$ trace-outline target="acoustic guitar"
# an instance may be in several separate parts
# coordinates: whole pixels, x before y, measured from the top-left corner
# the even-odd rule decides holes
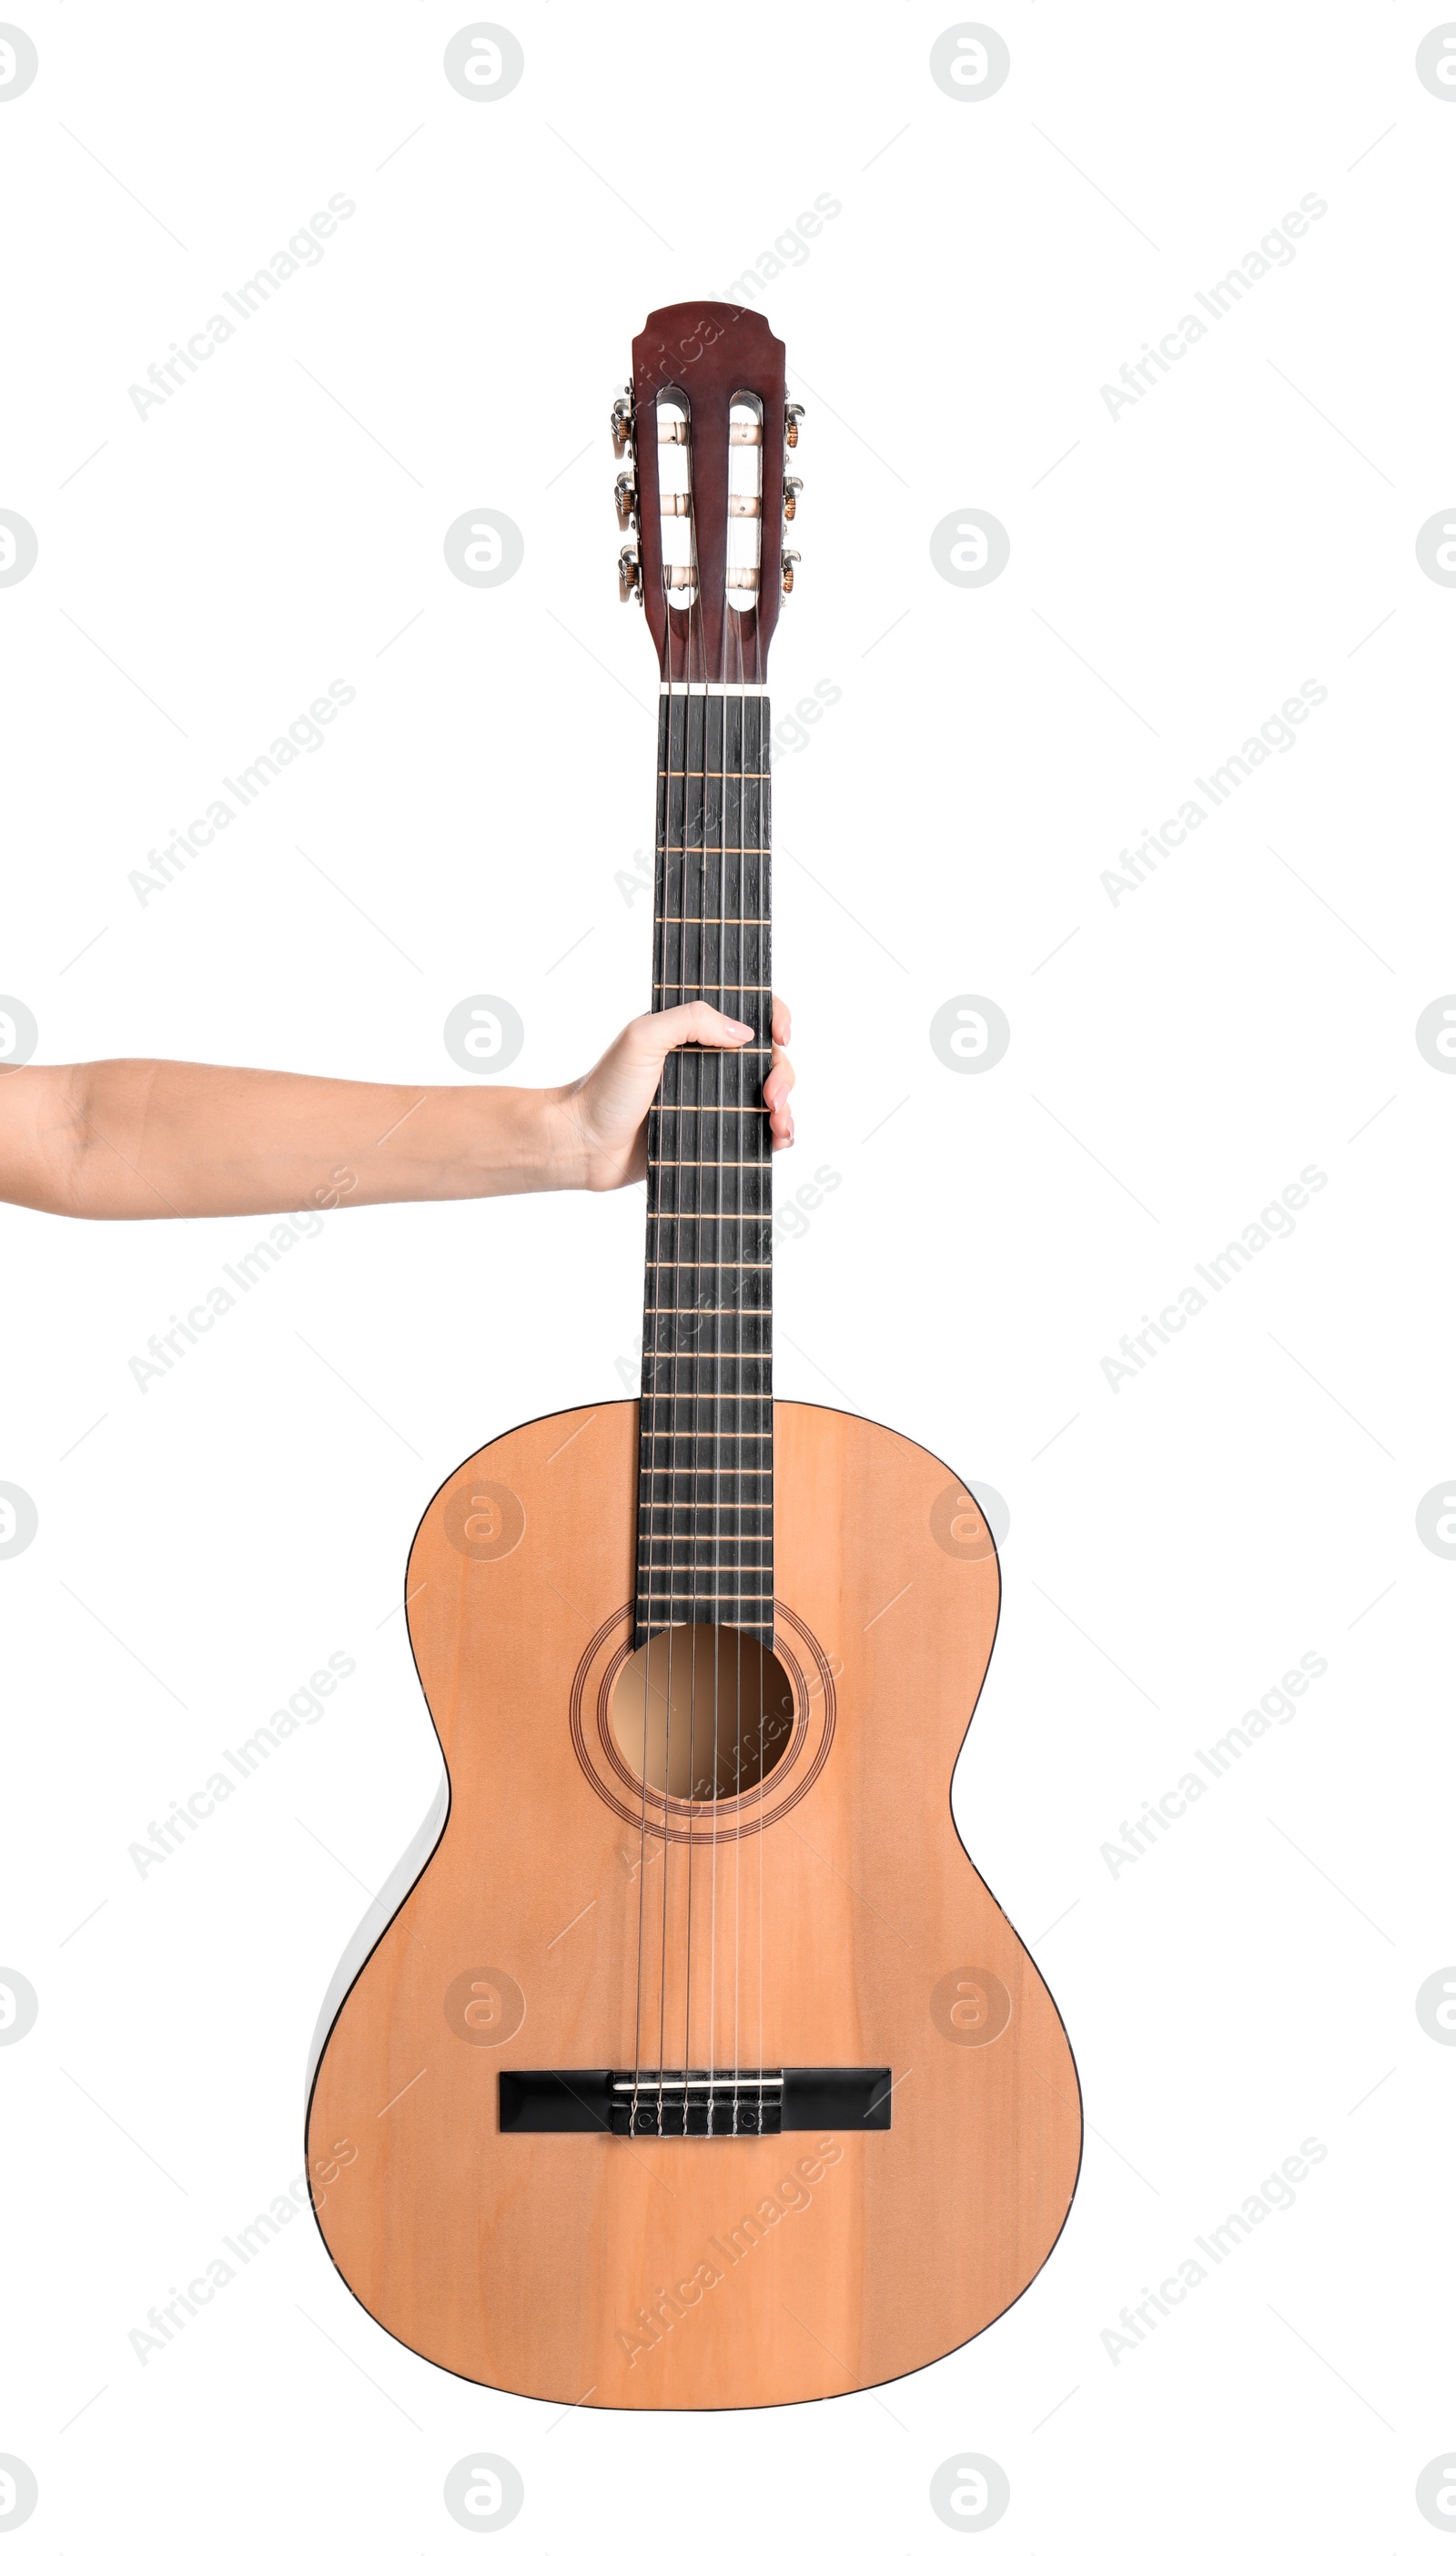
[[[772,1395],[771,1152],[762,1092],[771,1045],[769,646],[796,560],[782,544],[800,486],[786,470],[802,412],[786,398],[785,349],[753,310],[687,302],[649,319],[611,424],[620,459],[621,594],[641,604],[660,662],[653,1004],[706,997],[753,1026],[751,1048],[670,1055],[650,1119],[642,1393],[520,1426],[472,1454],[429,1502],[407,1563],[407,1613],[416,1663],[448,1769],[448,1802],[381,1901],[399,1908],[364,1960],[353,1947],[313,2082],[305,2139],[318,2226],[339,2273],[365,2310],[412,2351],[465,2378],[567,2405],[703,2410],[801,2402],[883,2383],[950,2353],[1003,2314],[1044,2264],[1066,2218],[1079,2167],[1082,2118],[1073,2057],[1048,1989],[955,1834],[948,1786],[997,1629],[1000,1572],[984,1515],[947,1466],[889,1427]]]

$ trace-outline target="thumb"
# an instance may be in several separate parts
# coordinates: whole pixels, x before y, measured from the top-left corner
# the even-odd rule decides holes
[[[661,1064],[669,1052],[690,1044],[719,1049],[742,1049],[751,1043],[754,1034],[750,1025],[736,1020],[703,1000],[696,1000],[638,1017],[629,1027],[626,1037],[638,1060]]]

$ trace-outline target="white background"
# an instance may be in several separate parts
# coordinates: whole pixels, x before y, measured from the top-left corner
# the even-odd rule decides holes
[[[863,1409],[1007,1499],[1003,1629],[954,1797],[966,1844],[1051,1981],[1081,2068],[1090,2133],[1069,2228],[1031,2293],[975,2345],[877,2397],[717,2419],[570,2413],[466,2387],[402,2351],[349,2300],[305,2216],[145,2366],[126,2338],[300,2171],[305,2047],[337,1956],[430,1802],[439,1766],[397,1605],[410,1535],[436,1483],[476,1445],[539,1413],[627,1391],[640,1320],[641,1194],[335,1214],[145,1394],[127,1362],[264,1229],[244,1222],[84,1226],[2,1210],[10,1348],[0,1469],[39,1503],[37,1541],[5,1568],[7,1902],[0,1958],[36,1983],[39,2024],[0,2055],[10,2126],[4,2449],[39,2476],[34,2547],[458,2547],[440,2484],[467,2452],[501,2453],[527,2481],[520,2547],[944,2546],[927,2480],[955,2452],[984,2452],[1012,2481],[999,2547],[1421,2548],[1415,2475],[1456,2439],[1436,2308],[1448,2289],[1451,2052],[1416,2025],[1416,1989],[1449,1959],[1450,1576],[1413,1531],[1416,1500],[1451,1473],[1449,1080],[1416,1052],[1414,1020],[1456,981],[1448,793],[1453,594],[1419,572],[1416,531],[1452,498],[1449,260],[1456,112],[1415,78],[1418,8],[997,6],[1012,75],[995,98],[959,103],[929,78],[937,11],[513,5],[527,72],[511,97],[469,103],[440,68],[461,13],[425,6],[34,7],[40,77],[0,111],[8,389],[0,501],[36,526],[39,565],[0,596],[9,851],[0,985],[38,1015],[41,1059],[156,1053],[410,1083],[449,1080],[444,1014],[485,989],[523,1014],[522,1082],[575,1073],[648,997],[649,912],[615,877],[651,839],[652,649],[617,597],[606,414],[649,309],[731,286],[821,192],[843,208],[762,297],[803,401],[801,570],[771,668],[778,714],[824,681],[843,697],[777,764],[777,980],[794,1004],[799,1137],[780,1198],[827,1164],[841,1177],[779,1248],[780,1392]],[[127,1848],[336,1649],[359,1663],[323,1716],[144,1881]],[[358,699],[225,836],[143,906],[128,878],[335,679]],[[1116,1878],[1100,1851],[1309,1649],[1329,1663],[1294,1714]],[[356,205],[324,252],[144,422],[127,393],[337,192]],[[1308,680],[1329,699],[1184,847],[1114,905],[1101,877]],[[1116,420],[1099,392],[1310,192],[1328,206],[1297,250]],[[1100,1363],[1310,1164],[1328,1184],[1184,1332],[1115,1392]],[[1307,2137],[1328,2157],[1152,2336],[1114,2361],[1101,2337]],[[1013,1041],[991,1074],[947,1072],[926,1035],[939,1004],[974,991],[1002,1005]],[[521,525],[525,567],[489,592],[449,575],[444,528],[483,505]],[[1008,527],[1010,568],[976,591],[936,576],[930,531],[969,505]]]

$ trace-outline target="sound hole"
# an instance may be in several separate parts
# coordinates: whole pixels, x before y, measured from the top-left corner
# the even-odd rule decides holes
[[[771,1651],[749,1632],[702,1622],[659,1631],[622,1666],[608,1711],[615,1745],[639,1782],[676,1799],[703,1801],[729,1799],[758,1785],[782,1759],[791,1736],[795,1710],[789,1676]]]

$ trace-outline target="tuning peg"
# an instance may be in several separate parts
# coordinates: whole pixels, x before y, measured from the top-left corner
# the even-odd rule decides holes
[[[801,493],[802,481],[796,477],[787,476],[784,481],[784,513],[786,521],[791,521],[795,518],[797,497]]]
[[[793,592],[794,572],[799,562],[800,555],[793,551],[786,550],[782,554],[782,591],[786,597]]]
[[[619,557],[619,600],[625,603],[634,598],[642,602],[641,567],[638,555],[631,546],[623,547]]]
[[[633,444],[634,424],[631,395],[624,391],[614,401],[611,414],[610,429],[614,455],[619,459],[623,458]]]
[[[796,448],[799,425],[804,413],[802,404],[787,403],[785,413],[785,438],[787,446],[791,449]]]
[[[636,521],[637,495],[635,474],[625,471],[618,475],[615,485],[614,495],[619,528],[625,531]]]

